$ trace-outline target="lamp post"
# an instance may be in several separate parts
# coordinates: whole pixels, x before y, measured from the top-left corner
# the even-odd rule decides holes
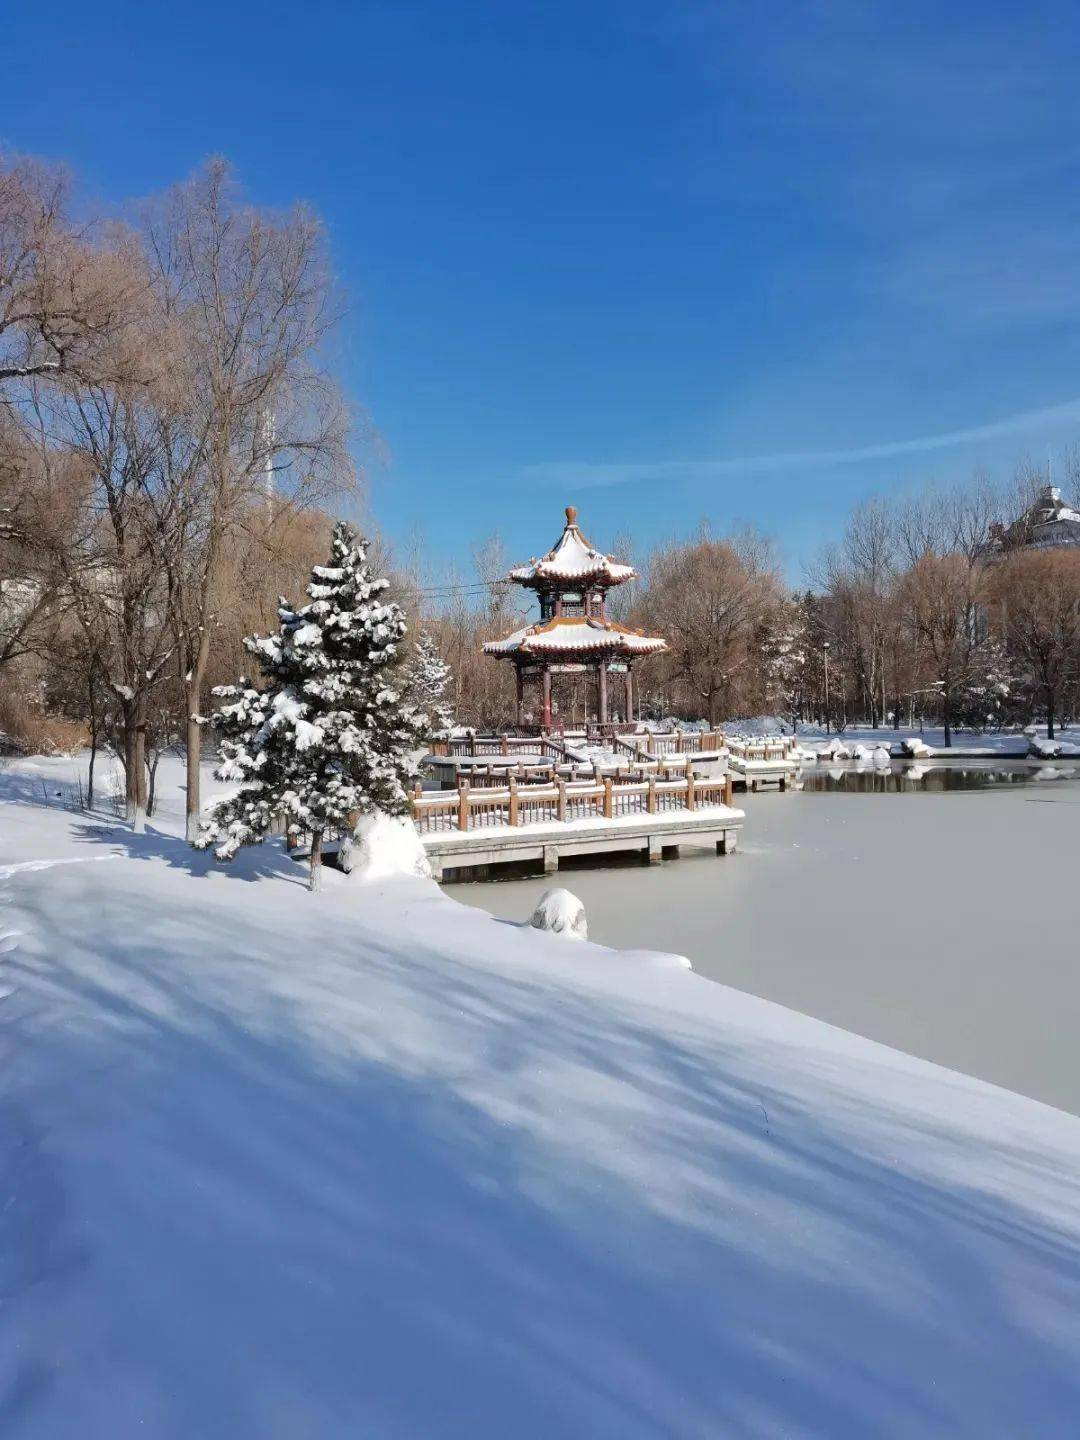
[[[824,662],[824,681],[825,703],[826,733],[831,734],[830,725],[829,680],[828,661],[828,653],[830,646],[830,642],[825,641],[822,646]]]

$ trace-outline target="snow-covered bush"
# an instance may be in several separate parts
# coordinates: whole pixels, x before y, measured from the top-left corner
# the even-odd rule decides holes
[[[587,923],[584,905],[580,899],[564,888],[557,888],[545,891],[531,918],[532,927],[571,939],[587,940]]]
[[[341,522],[333,530],[331,564],[314,567],[308,589],[309,603],[297,609],[282,599],[278,633],[245,639],[245,648],[258,660],[265,684],[261,690],[242,682],[214,691],[224,703],[213,719],[223,759],[216,776],[236,788],[216,802],[197,842],[200,848],[213,845],[219,859],[230,860],[242,846],[262,840],[280,815],[291,834],[311,833],[311,889],[317,888],[323,836],[328,829],[350,830],[357,815],[377,810],[392,816],[408,812],[408,785],[415,777],[414,754],[423,739],[427,721],[403,698],[397,673],[407,624],[401,607],[382,598],[389,582],[373,577],[366,559],[366,543]]]

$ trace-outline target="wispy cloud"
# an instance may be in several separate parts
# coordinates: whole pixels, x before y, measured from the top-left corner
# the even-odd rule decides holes
[[[1047,429],[1060,423],[1080,421],[1080,397],[1054,405],[1018,413],[986,424],[910,439],[883,442],[850,449],[826,451],[792,451],[710,460],[637,461],[597,463],[574,461],[541,462],[524,467],[520,473],[525,480],[572,486],[576,489],[606,487],[638,482],[707,482],[733,475],[744,476],[863,463],[937,451]]]

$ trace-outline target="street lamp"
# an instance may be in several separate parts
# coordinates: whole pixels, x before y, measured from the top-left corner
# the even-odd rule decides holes
[[[830,642],[825,641],[822,646],[824,662],[824,681],[825,703],[826,733],[830,734],[829,674],[828,667],[828,653],[830,646]]]

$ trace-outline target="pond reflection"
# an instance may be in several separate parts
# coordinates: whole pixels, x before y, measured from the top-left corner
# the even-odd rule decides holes
[[[959,762],[894,762],[887,768],[833,765],[826,767],[809,766],[802,769],[793,787],[807,791],[896,794],[986,789],[996,787],[1073,780],[1080,777],[1080,767],[1073,765],[1034,764],[1021,762]]]

